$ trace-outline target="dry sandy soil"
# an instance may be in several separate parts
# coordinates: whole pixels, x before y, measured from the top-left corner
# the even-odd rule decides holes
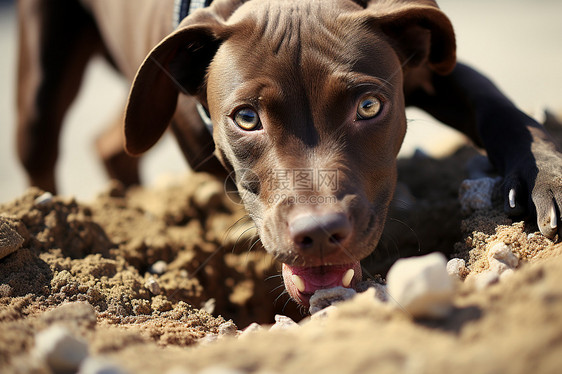
[[[384,372],[527,373],[531,372],[558,373],[562,360],[562,247],[541,236],[532,222],[513,221],[502,213],[500,199],[493,198],[493,207],[461,213],[457,195],[459,185],[467,176],[465,165],[479,155],[467,146],[442,159],[418,156],[400,161],[401,197],[394,207],[383,240],[373,256],[362,263],[367,273],[383,279],[391,263],[398,257],[440,250],[450,257],[465,258],[470,273],[464,282],[459,281],[453,302],[455,308],[445,319],[416,320],[400,309],[374,299],[371,293],[364,293],[338,307],[324,319],[312,319],[294,305],[282,292],[279,266],[261,248],[252,225],[241,206],[224,193],[224,185],[206,174],[191,174],[176,180],[163,181],[159,187],[125,190],[115,183],[88,204],[57,196],[51,198],[32,188],[19,198],[0,206],[0,311],[0,368],[3,373],[64,372],[54,361],[45,360],[38,347],[41,334],[57,325],[88,349],[82,372],[98,372],[101,367],[110,367],[114,372],[147,373],[205,373]],[[520,261],[515,272],[486,287],[477,287],[476,275],[489,269],[486,253],[492,243],[500,241],[509,245]],[[285,330],[267,331],[277,312],[301,321],[299,325]],[[236,338],[236,327],[241,330],[256,321],[265,328]]]

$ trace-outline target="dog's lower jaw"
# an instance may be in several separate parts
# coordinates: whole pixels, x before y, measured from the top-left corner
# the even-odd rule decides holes
[[[284,263],[282,269],[283,278],[286,289],[291,298],[301,305],[308,308],[309,306],[310,297],[318,290],[336,287],[355,288],[362,278],[361,262],[357,261],[352,263],[341,265],[331,265],[311,267],[301,267],[288,265]]]

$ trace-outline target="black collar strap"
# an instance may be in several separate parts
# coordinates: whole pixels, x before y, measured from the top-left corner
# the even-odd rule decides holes
[[[173,21],[173,28],[176,29],[182,20],[190,14],[197,9],[203,8],[209,6],[213,0],[175,0],[174,6]],[[209,114],[201,104],[197,103],[197,109],[200,116],[204,123],[211,134],[213,133],[213,126]]]
[[[173,29],[177,28],[180,22],[186,17],[190,14],[197,9],[203,8],[209,6],[213,0],[174,0]]]

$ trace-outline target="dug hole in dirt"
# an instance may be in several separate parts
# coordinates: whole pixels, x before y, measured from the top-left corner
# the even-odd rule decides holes
[[[379,302],[368,291],[342,303],[323,318],[310,318],[283,294],[280,266],[262,248],[252,224],[241,205],[225,194],[223,183],[206,174],[193,173],[162,183],[160,187],[124,189],[114,183],[91,203],[78,202],[71,198],[52,196],[32,187],[17,199],[0,205],[0,369],[1,373],[101,372],[102,368],[131,373],[247,373],[341,372],[360,373],[379,371],[402,372],[558,372],[562,361],[562,246],[543,237],[532,222],[514,221],[503,213],[498,183],[491,190],[490,205],[461,206],[458,195],[462,181],[467,178],[480,158],[473,148],[463,147],[447,157],[436,159],[420,155],[399,161],[400,184],[383,238],[374,255],[362,262],[366,272],[381,281],[396,258],[438,251],[467,264],[458,271],[451,311],[438,319],[417,318],[388,302]],[[517,261],[493,274],[497,245],[507,249]],[[301,323],[267,331],[276,314],[286,315]],[[561,128],[553,117],[548,117],[550,130],[558,136]],[[248,324],[254,332],[239,334]]]

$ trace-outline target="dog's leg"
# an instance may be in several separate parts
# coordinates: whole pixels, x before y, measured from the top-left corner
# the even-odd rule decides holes
[[[56,187],[54,170],[58,152],[58,143],[61,126],[65,113],[76,95],[87,63],[93,54],[101,45],[99,35],[92,19],[81,7],[77,1],[20,0],[18,4],[19,26],[19,65],[17,85],[18,89],[17,97],[18,123],[17,137],[18,155],[28,175],[29,183],[49,191],[56,192]]]
[[[119,180],[126,187],[133,185],[140,184],[139,163],[140,158],[128,155],[124,148],[123,117],[121,114],[96,140],[96,148],[98,153],[104,164],[107,173],[110,178]]]
[[[432,75],[433,94],[419,88],[407,95],[407,103],[422,108],[438,119],[465,133],[477,144],[485,148],[492,163],[504,177],[504,199],[506,212],[512,215],[520,215],[524,213],[536,213],[538,227],[544,235],[551,238],[560,233],[560,213],[562,209],[562,155],[543,127],[534,120],[516,108],[514,104],[500,92],[491,81],[474,70],[459,63],[452,73],[446,76]]]

